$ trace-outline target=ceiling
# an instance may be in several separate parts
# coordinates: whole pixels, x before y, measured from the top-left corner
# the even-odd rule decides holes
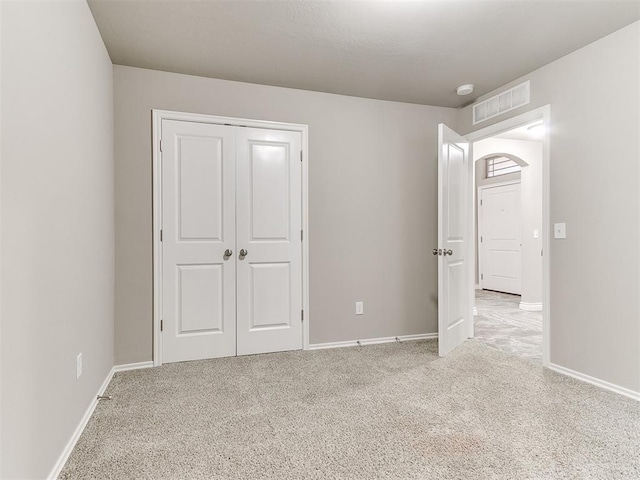
[[[539,120],[531,123],[491,137],[492,138],[533,141],[542,142],[545,128],[543,123]]]
[[[640,1],[589,0],[433,1],[299,1],[87,0],[114,64],[140,67],[231,80],[372,98],[451,107],[458,107],[472,102],[475,98],[639,19]],[[471,96],[459,97],[454,90],[462,83],[475,83],[476,89]]]

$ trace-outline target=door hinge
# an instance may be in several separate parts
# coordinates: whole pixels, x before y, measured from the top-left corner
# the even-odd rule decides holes
[[[480,239],[481,243],[483,242],[483,238],[481,235]]]
[[[162,149],[162,140],[160,140],[159,145],[160,152],[164,151]]]
[[[160,233],[160,242],[164,241],[163,240],[163,231],[161,228]]]
[[[301,230],[301,241],[303,241],[303,230]]]
[[[163,329],[163,320],[161,320],[160,323],[160,330],[162,333]]]
[[[541,249],[541,256],[543,256],[543,249]]]
[[[483,201],[481,198],[480,203],[481,207],[483,205]]]
[[[301,310],[301,321],[304,321],[304,310]]]
[[[481,275],[481,279],[483,279],[484,278],[482,273]]]
[[[301,149],[300,154],[300,160],[302,163],[303,159],[303,152]]]

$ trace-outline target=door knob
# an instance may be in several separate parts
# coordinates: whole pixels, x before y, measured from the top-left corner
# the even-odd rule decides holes
[[[242,257],[246,257],[248,254],[248,250],[244,249],[241,249],[239,253],[239,256]]]
[[[445,249],[444,251],[443,249],[443,255],[445,256],[449,255],[449,256],[453,255],[453,252],[450,248],[449,250]]]
[[[231,249],[226,249],[224,253],[224,257],[228,257],[227,258],[232,256],[233,252]]]
[[[437,249],[435,247],[432,251],[432,254],[435,256],[440,255],[442,254],[442,250],[441,249]]]

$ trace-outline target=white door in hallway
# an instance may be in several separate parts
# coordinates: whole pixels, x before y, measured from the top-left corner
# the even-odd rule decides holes
[[[438,256],[438,327],[439,355],[443,357],[468,338],[473,336],[473,285],[470,267],[472,263],[470,217],[472,210],[471,182],[473,167],[470,157],[470,143],[445,125],[439,124],[438,136],[438,246],[433,253]]]
[[[170,362],[236,355],[236,263],[234,254],[236,237],[235,216],[235,127],[190,122],[162,120],[162,203],[163,293],[162,298],[163,340],[163,362]]]
[[[479,263],[481,288],[485,289],[521,295],[522,269],[521,251],[522,247],[521,198],[521,183],[512,184],[480,189],[478,218],[480,245],[480,256]]]
[[[237,309],[237,322],[238,355],[302,349],[302,252],[301,229],[302,221],[301,198],[301,135],[297,132],[244,128],[238,128],[236,135],[237,175]]]

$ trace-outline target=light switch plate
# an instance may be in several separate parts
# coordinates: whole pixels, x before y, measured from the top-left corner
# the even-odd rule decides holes
[[[566,224],[564,223],[555,223],[554,226],[554,238],[557,239],[566,239]]]
[[[363,315],[364,312],[363,307],[363,302],[356,302],[356,315]]]
[[[533,237],[534,239],[538,239],[539,237],[539,231],[536,229],[534,229],[533,233]]]

